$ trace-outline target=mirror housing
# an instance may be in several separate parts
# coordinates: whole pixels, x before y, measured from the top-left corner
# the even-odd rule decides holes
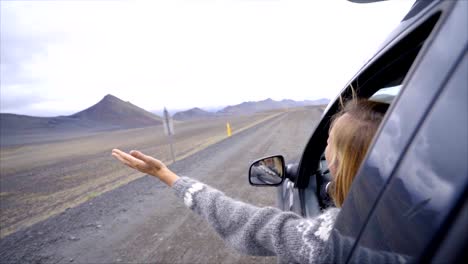
[[[286,173],[285,177],[290,180],[290,181],[294,183],[296,180],[298,175],[299,163],[294,163],[292,164],[288,164],[286,167]]]
[[[286,172],[285,168],[285,164],[283,156],[279,155],[274,155],[276,156],[271,156],[260,159],[252,163],[249,169],[249,183],[254,186],[276,186],[281,185],[285,177]]]

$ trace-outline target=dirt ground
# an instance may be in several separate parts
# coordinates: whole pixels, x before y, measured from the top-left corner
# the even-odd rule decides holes
[[[62,142],[39,144],[11,149],[2,149],[0,158],[1,164],[1,208],[2,238],[0,242],[0,263],[229,263],[266,263],[275,262],[274,258],[242,256],[227,247],[209,226],[199,217],[185,208],[182,202],[177,199],[170,189],[160,184],[156,179],[136,173],[110,158],[110,150],[116,146],[125,150],[138,149],[170,163],[169,149],[161,128],[146,128],[126,131],[120,131]],[[283,154],[287,161],[297,161],[321,113],[318,108],[303,108],[294,110],[233,118],[230,122],[235,135],[225,138],[225,120],[218,120],[186,122],[175,125],[178,161],[170,166],[176,173],[198,179],[223,191],[234,198],[260,206],[275,205],[276,192],[275,188],[258,188],[248,185],[247,174],[249,163],[260,157],[275,154]]]

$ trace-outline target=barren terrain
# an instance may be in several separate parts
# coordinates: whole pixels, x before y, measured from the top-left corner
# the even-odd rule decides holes
[[[253,159],[272,154],[284,154],[286,161],[297,160],[321,113],[321,109],[309,107],[285,111],[276,111],[248,116],[226,117],[201,121],[191,121],[176,123],[174,140],[177,157],[176,163],[171,164],[168,142],[161,126],[102,133],[67,140],[2,148],[0,153],[1,175],[0,197],[1,219],[0,263],[70,263],[113,263],[117,262],[152,263],[269,263],[274,259],[242,256],[225,246],[207,224],[184,207],[183,203],[175,197],[170,189],[161,185],[157,180],[133,171],[120,164],[110,156],[110,150],[116,147],[124,150],[139,149],[164,161],[178,174],[193,177],[222,190],[232,197],[261,206],[275,204],[276,189],[272,188],[256,188],[249,186],[247,179],[248,166]],[[225,129],[226,121],[230,122],[234,135],[227,139]]]

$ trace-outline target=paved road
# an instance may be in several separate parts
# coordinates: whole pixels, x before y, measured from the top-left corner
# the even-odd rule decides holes
[[[6,237],[0,241],[0,263],[198,263],[276,263],[275,258],[255,257],[243,256],[226,247],[213,230],[199,217],[185,208],[182,201],[175,197],[171,189],[162,185],[155,179],[147,176],[95,198],[89,202],[68,210],[61,214]],[[275,188],[265,188],[253,187],[248,184],[247,175],[248,167],[254,159],[271,154],[284,154],[286,161],[297,160],[321,113],[318,109],[302,109],[288,112],[233,136],[172,165],[171,169],[180,175],[186,175],[202,181],[223,191],[234,198],[260,206],[275,205]]]

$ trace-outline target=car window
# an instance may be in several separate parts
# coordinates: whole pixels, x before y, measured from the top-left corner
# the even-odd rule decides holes
[[[351,81],[349,86],[341,93],[341,97],[345,98],[349,98],[352,93],[351,89],[355,90],[358,97],[369,98],[370,100],[381,101],[392,104],[398,96],[404,89],[403,83],[424,43],[434,27],[440,16],[440,12],[428,19],[402,40],[394,45],[392,48],[380,56],[376,61],[369,65],[363,70]],[[317,128],[308,145],[302,158],[304,160],[314,160],[314,158],[306,156],[318,155],[318,164],[317,169],[310,169],[309,174],[309,178],[316,179],[315,174],[317,170],[324,171],[327,167],[326,161],[321,158],[325,150],[329,127],[331,118],[339,109],[339,99],[336,99],[334,104],[330,104],[324,117]],[[303,211],[305,215],[312,216],[315,211],[314,207],[313,198],[316,194],[315,180],[307,183],[306,187],[302,190],[303,204]],[[362,224],[361,219],[356,219],[356,226]],[[331,175],[325,173],[325,178],[331,179]],[[300,169],[308,168],[304,166]]]
[[[304,190],[310,187],[309,184],[311,178],[314,178],[315,173],[319,168],[320,159],[325,149],[331,117],[340,109],[340,98],[348,99],[352,97],[353,92],[352,90],[356,91],[358,97],[369,98],[375,94],[381,89],[395,87],[402,85],[398,94],[404,91],[404,79],[410,70],[426,40],[433,30],[440,16],[440,11],[435,14],[430,15],[406,32],[389,44],[383,49],[370,61],[365,65],[343,90],[338,97],[333,100],[327,107],[321,119],[304,150],[301,160],[298,177],[295,183],[296,188]],[[306,211],[304,203],[302,212]]]

